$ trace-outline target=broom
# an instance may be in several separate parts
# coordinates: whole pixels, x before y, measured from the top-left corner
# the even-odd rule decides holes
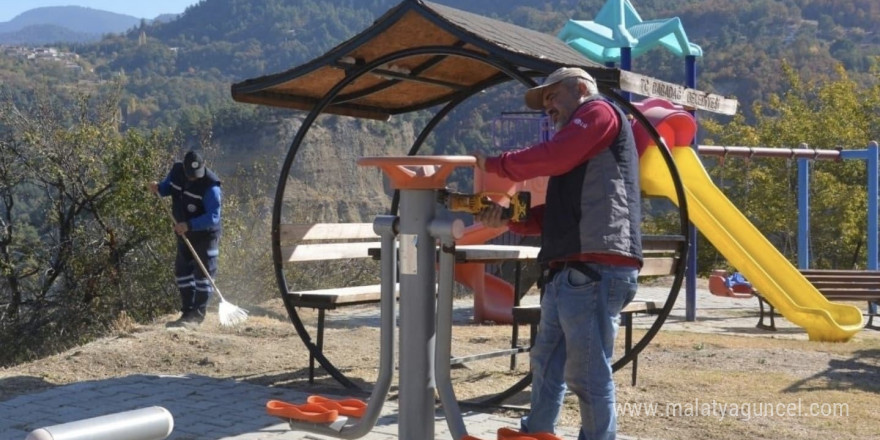
[[[209,281],[217,295],[219,299],[219,306],[218,315],[219,321],[222,326],[233,326],[244,322],[248,316],[248,311],[226,301],[202,262],[191,243],[185,235],[180,235],[204,275]],[[177,220],[174,218],[173,213],[169,211],[172,220],[176,225]]]

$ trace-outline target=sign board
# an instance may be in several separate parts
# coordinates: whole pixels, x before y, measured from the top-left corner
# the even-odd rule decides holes
[[[620,70],[620,90],[648,97],[655,97],[665,99],[676,104],[695,109],[728,115],[735,115],[739,103],[736,99],[726,98],[720,95],[708,93],[627,71]]]

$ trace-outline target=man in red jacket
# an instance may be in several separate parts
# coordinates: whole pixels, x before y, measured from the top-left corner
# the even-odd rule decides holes
[[[543,85],[528,90],[524,99],[529,108],[545,110],[558,130],[550,140],[492,157],[476,154],[478,168],[518,182],[541,176],[549,176],[545,205],[533,206],[527,221],[518,224],[501,218],[501,207],[494,206],[477,215],[475,219],[491,227],[508,226],[511,231],[522,234],[540,234],[542,243],[538,260],[544,269],[544,291],[541,302],[541,319],[535,344],[530,353],[533,378],[530,414],[522,419],[523,432],[553,432],[559,416],[565,391],[567,387],[578,397],[582,424],[579,439],[610,439],[616,437],[615,393],[611,364],[613,345],[619,326],[621,309],[635,296],[638,272],[642,265],[639,160],[631,128],[624,113],[615,105],[599,95],[595,80],[584,70],[577,68],[560,68],[547,77]]]

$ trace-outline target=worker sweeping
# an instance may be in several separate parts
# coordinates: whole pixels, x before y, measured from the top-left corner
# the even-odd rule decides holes
[[[174,272],[181,299],[181,317],[165,325],[169,327],[197,328],[205,318],[207,306],[214,290],[213,279],[216,273],[221,233],[221,180],[206,166],[201,154],[189,150],[181,163],[176,161],[163,181],[149,183],[150,191],[160,196],[171,196],[172,203],[173,229],[177,236],[177,250]]]

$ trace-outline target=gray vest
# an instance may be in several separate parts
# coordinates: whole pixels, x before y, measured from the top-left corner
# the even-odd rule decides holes
[[[618,114],[621,130],[611,145],[596,156],[563,175],[550,177],[548,185],[542,232],[542,246],[538,260],[543,264],[573,255],[587,253],[618,255],[642,260],[641,227],[641,202],[639,182],[639,160],[631,127],[624,113],[615,105],[609,102]],[[595,97],[586,102],[603,98]]]

